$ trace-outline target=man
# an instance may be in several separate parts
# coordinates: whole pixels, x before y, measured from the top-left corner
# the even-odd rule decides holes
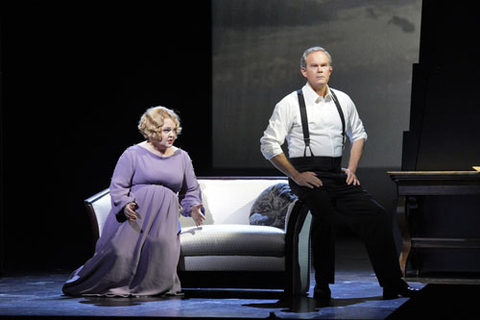
[[[357,167],[361,157],[367,136],[354,104],[347,94],[329,87],[328,83],[332,70],[332,60],[330,54],[322,47],[313,47],[305,51],[301,59],[301,73],[307,80],[307,84],[300,90],[288,95],[277,104],[261,140],[261,152],[275,167],[288,176],[291,189],[309,208],[313,216],[312,246],[316,283],[314,291],[314,298],[328,301],[331,297],[329,284],[334,282],[334,248],[335,244],[334,211],[340,212],[347,217],[350,227],[365,243],[369,257],[380,285],[383,289],[383,297],[388,300],[400,296],[410,297],[418,290],[411,288],[402,278],[391,226],[386,212],[361,186],[356,174]],[[341,168],[341,159],[346,135],[351,140],[351,150],[347,168]],[[288,142],[289,160],[284,154],[281,147],[286,138]]]

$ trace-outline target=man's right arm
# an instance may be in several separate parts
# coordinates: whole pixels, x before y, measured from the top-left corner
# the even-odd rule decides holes
[[[318,178],[314,172],[307,171],[301,173],[297,170],[292,165],[287,158],[284,153],[280,153],[280,154],[270,159],[270,161],[274,166],[288,177],[292,179],[297,185],[307,187],[312,189],[315,187],[319,187],[323,185],[322,181]]]
[[[322,186],[322,181],[312,172],[305,172],[301,173],[296,170],[282,151],[281,146],[285,141],[285,139],[292,125],[293,114],[287,97],[277,104],[267,126],[263,136],[260,140],[261,144],[261,151],[265,158],[271,162],[275,167],[300,186],[311,188]],[[295,93],[294,98],[297,99]],[[298,105],[294,107],[298,108]]]

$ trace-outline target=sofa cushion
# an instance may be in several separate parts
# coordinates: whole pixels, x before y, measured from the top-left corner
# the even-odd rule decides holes
[[[237,225],[206,225],[199,227],[192,227],[183,229],[180,235],[181,247],[181,252],[182,256],[230,255],[245,256],[283,256],[285,245],[285,233],[281,230],[276,228],[265,226]]]
[[[285,218],[291,203],[295,201],[297,197],[292,193],[288,183],[278,183],[265,189],[257,198],[253,204],[250,213],[250,225],[257,225],[270,226],[278,228],[284,229],[285,225]]]

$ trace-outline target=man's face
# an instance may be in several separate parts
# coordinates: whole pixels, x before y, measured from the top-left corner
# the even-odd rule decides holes
[[[326,54],[322,51],[316,51],[309,54],[306,59],[306,67],[301,69],[303,76],[307,78],[307,81],[314,90],[319,89],[323,87],[328,83],[332,70],[329,60]]]

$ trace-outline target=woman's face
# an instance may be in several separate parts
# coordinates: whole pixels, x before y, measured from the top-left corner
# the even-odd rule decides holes
[[[177,136],[177,128],[175,122],[170,118],[166,118],[165,117],[163,126],[161,128],[159,133],[160,139],[157,143],[166,148],[168,148],[172,146]]]

